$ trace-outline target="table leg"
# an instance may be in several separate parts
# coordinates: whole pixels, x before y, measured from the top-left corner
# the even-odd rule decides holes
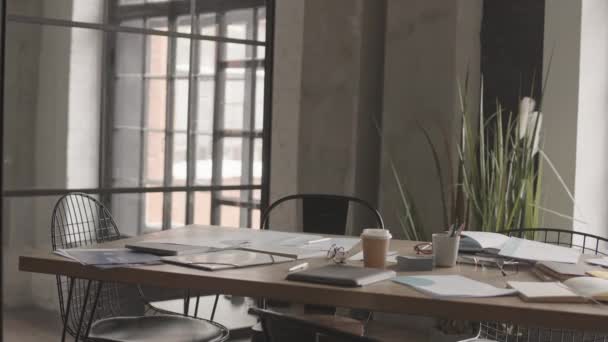
[[[63,318],[63,324],[62,337],[61,342],[65,342],[66,338],[66,333],[68,322],[72,297],[73,290],[74,284],[74,280],[73,278],[69,278],[69,282],[70,282],[68,294],[66,310],[65,315]]]

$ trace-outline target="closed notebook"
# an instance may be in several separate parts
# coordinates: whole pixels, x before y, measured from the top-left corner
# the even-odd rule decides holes
[[[520,296],[524,301],[535,302],[545,302],[568,303],[576,303],[585,302],[586,300],[583,296],[579,295],[562,283],[556,282],[530,282],[508,281],[507,283],[509,287],[517,290]]]
[[[240,250],[225,250],[200,254],[165,257],[160,258],[163,262],[196,268],[213,271],[218,270],[256,266],[293,261],[293,258],[289,258],[267,254]]]
[[[340,286],[349,287],[358,287],[393,278],[397,275],[394,271],[381,269],[358,267],[346,265],[330,265],[326,266],[288,274],[286,278],[288,280],[315,283]]]

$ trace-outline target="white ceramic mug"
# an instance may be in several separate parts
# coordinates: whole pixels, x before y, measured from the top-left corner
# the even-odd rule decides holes
[[[435,266],[442,267],[452,267],[456,265],[458,254],[460,238],[458,235],[451,237],[446,233],[437,233],[432,235],[432,239],[434,258],[434,262]]]

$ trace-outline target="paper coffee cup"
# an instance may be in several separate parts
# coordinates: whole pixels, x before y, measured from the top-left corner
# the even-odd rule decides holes
[[[361,236],[364,264],[365,267],[378,268],[386,268],[386,256],[389,250],[390,241],[392,236],[388,230],[382,229],[371,228],[367,229],[364,229]]]

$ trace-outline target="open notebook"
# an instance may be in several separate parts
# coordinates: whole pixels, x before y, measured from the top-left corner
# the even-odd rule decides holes
[[[561,283],[557,282],[527,282],[509,281],[508,286],[518,291],[523,300],[533,302],[582,302],[586,301],[590,298],[601,301],[608,301],[608,280],[591,277],[575,277]]]

